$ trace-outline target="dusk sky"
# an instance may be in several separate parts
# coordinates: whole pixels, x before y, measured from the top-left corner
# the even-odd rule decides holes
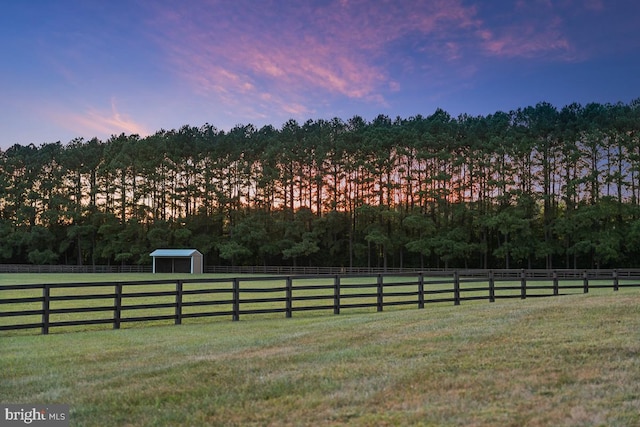
[[[361,0],[200,0],[180,1],[158,0],[33,0],[3,2],[0,14],[0,92],[0,150],[17,143],[25,145],[60,141],[65,144],[77,137],[107,139],[114,133],[149,135],[161,129],[176,129],[186,124],[198,127],[206,123],[227,131],[237,124],[272,125],[278,128],[288,120],[350,118],[358,114],[369,121],[379,114],[395,117],[428,116],[440,107],[454,116],[461,114],[485,115],[549,101],[559,108],[574,102],[627,103],[640,97],[640,0],[388,0],[371,1]]]

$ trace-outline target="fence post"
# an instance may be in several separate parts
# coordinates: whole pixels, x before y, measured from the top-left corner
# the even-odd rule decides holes
[[[286,318],[291,318],[292,316],[292,279],[289,275],[286,279],[286,310],[285,308],[286,314]]]
[[[232,292],[233,296],[232,321],[239,321],[240,309],[240,300],[239,279],[234,277],[233,282],[233,288]]]
[[[423,310],[425,302],[424,295],[424,275],[421,271],[418,276],[418,308]]]
[[[616,268],[613,272],[613,285],[614,291],[618,291],[619,289],[619,285],[618,272]]]
[[[183,289],[183,283],[181,279],[176,282],[176,290],[175,313],[175,324],[180,326],[182,318],[182,311]]]
[[[336,315],[340,314],[340,276],[335,274],[334,279],[334,304],[333,310],[334,308],[334,314]]]
[[[458,270],[454,270],[454,305],[460,305],[460,279]]]
[[[586,270],[583,273],[583,293],[588,293],[589,291],[588,285],[589,286],[588,274]]]
[[[115,286],[115,290],[114,313],[114,318],[113,329],[120,329],[121,318],[122,306],[122,297],[123,287],[121,283],[117,283]]]
[[[527,282],[526,278],[526,274],[525,269],[522,269],[521,272],[521,299],[526,299]]]
[[[553,294],[554,296],[558,296],[559,294],[559,283],[557,270],[556,272],[554,269],[553,274]]]
[[[494,274],[493,270],[489,270],[489,301],[491,302],[495,302],[495,283]]]
[[[41,330],[42,334],[48,334],[49,332],[50,303],[50,286],[45,284],[43,287],[43,296],[42,319],[42,326]]]
[[[379,312],[383,311],[383,278],[382,274],[378,274],[377,279],[377,311]]]

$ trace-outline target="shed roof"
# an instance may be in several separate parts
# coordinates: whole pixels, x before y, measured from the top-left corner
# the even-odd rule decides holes
[[[157,249],[150,254],[150,256],[155,257],[190,257],[195,254],[202,255],[198,250],[194,249]]]

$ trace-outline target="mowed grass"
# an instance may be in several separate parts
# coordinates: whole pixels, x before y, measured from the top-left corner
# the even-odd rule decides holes
[[[240,322],[214,321],[179,325],[38,335],[0,336],[0,401],[12,403],[63,403],[71,405],[71,424],[79,426],[196,426],[207,425],[242,426],[283,425],[298,426],[335,425],[378,426],[390,425],[477,426],[640,426],[640,289],[625,289],[615,293],[610,290],[553,298],[516,299],[448,305],[427,305],[424,310],[346,311],[339,315],[298,314],[288,320],[282,315],[248,317]]]

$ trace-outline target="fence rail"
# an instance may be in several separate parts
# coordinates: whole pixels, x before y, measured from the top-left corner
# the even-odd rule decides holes
[[[0,273],[88,273],[143,273],[152,271],[152,266],[148,265],[44,265],[22,264],[0,264]]]
[[[395,274],[413,273],[417,274],[421,272],[430,275],[442,273],[452,275],[454,270],[447,270],[432,268],[390,268],[368,267],[320,267],[298,266],[226,266],[213,265],[204,267],[204,273],[286,275],[336,275]],[[21,264],[0,264],[0,273],[148,273],[152,272],[152,265],[43,265]],[[597,270],[564,269],[544,270],[531,269],[526,271],[529,277],[548,277],[550,271],[555,271],[562,278],[568,278],[581,276],[585,270],[592,277],[610,275],[614,270],[597,269]],[[494,269],[496,277],[512,277],[519,276],[521,269]],[[458,271],[465,276],[471,276],[486,277],[490,270],[484,269],[467,269]],[[620,269],[618,273],[622,276],[640,276],[640,269]]]
[[[228,266],[213,265],[204,267],[204,273],[245,274],[262,274],[295,275],[342,274],[359,274],[398,273],[428,271],[439,271],[443,269],[395,268],[361,267],[320,267],[298,266]],[[0,264],[0,273],[141,273],[152,272],[152,265],[44,265],[22,264]]]
[[[591,289],[606,288],[616,291],[626,287],[640,287],[640,270],[457,270],[447,271],[346,275],[332,274],[221,278],[194,278],[174,280],[159,280],[74,283],[22,284],[0,286],[0,331],[39,329],[42,334],[48,334],[51,328],[91,325],[110,325],[117,330],[125,323],[163,321],[179,325],[186,319],[213,317],[227,317],[237,322],[242,316],[282,313],[289,319],[295,312],[326,311],[339,314],[344,310],[368,308],[383,311],[385,307],[412,306],[423,309],[426,304],[447,303],[459,305],[463,302],[483,300],[495,303],[496,299],[546,297],[577,293],[588,293]]]

